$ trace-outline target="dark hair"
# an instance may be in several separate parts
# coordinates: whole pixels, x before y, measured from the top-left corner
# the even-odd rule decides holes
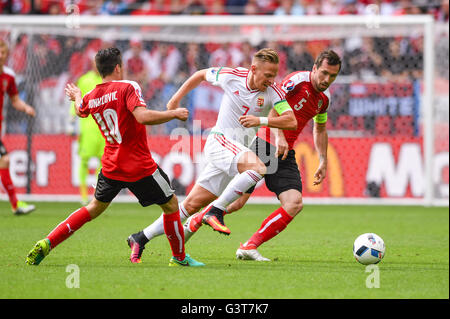
[[[341,68],[341,64],[342,64],[341,60],[339,56],[335,51],[331,50],[324,50],[326,51],[322,51],[316,59],[314,63],[315,64],[317,68],[319,68],[324,60],[327,60],[328,65],[339,65],[339,71]]]
[[[114,47],[105,49],[101,50],[100,49],[97,53],[95,57],[95,61],[97,69],[102,78],[103,78],[109,75],[113,72],[115,68],[118,63],[121,67],[122,63],[121,53],[119,49]]]

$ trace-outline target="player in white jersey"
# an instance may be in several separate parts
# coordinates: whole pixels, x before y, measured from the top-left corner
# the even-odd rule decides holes
[[[266,171],[266,165],[247,147],[255,135],[258,127],[262,125],[282,129],[296,129],[297,123],[292,110],[286,101],[283,92],[274,85],[274,80],[277,75],[279,62],[278,55],[274,50],[265,48],[255,54],[250,69],[212,68],[197,71],[176,92],[167,105],[168,109],[175,109],[179,107],[180,101],[203,81],[207,81],[222,88],[225,93],[221,103],[217,122],[207,139],[204,149],[207,164],[201,173],[191,191],[186,198],[180,205],[180,216],[183,220],[206,206],[206,211],[203,221],[215,230],[228,235],[231,231],[223,224],[223,212],[226,206],[231,203],[262,179]],[[138,260],[145,244],[154,237],[163,234],[162,219],[160,218],[151,225],[142,231],[130,236],[128,240],[132,247],[140,247],[132,250],[130,261]]]

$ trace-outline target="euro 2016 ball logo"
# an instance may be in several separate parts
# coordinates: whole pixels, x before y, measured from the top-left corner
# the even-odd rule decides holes
[[[287,81],[284,85],[284,87],[286,91],[290,91],[293,90],[294,86],[295,86],[293,81],[291,80]]]

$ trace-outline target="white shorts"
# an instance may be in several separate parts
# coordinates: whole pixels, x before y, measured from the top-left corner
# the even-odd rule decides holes
[[[212,133],[208,137],[204,147],[204,153],[207,163],[206,167],[202,170],[196,182],[199,185],[219,197],[229,183],[239,172],[237,166],[240,156],[246,152],[252,151],[240,143],[229,139],[220,133]]]

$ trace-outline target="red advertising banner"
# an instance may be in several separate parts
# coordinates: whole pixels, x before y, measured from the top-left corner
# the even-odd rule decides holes
[[[303,182],[303,197],[361,198],[370,197],[397,198],[423,198],[425,184],[423,150],[421,138],[401,137],[375,137],[329,138],[327,178],[321,186],[313,186],[313,176],[318,164],[318,159],[311,136],[305,135],[300,138],[295,147],[296,154]],[[32,168],[31,194],[78,194],[78,160],[76,139],[63,135],[33,135],[31,155]],[[172,179],[179,195],[183,195],[190,190],[204,164],[204,160],[201,152],[205,140],[200,136],[180,135],[173,139],[168,136],[149,137],[149,144],[154,158]],[[28,157],[26,150],[26,137],[22,135],[6,135],[3,140],[10,155],[10,166],[11,176],[20,194],[26,192]],[[448,197],[449,182],[448,173],[448,149],[439,151],[435,156],[434,175],[438,197]],[[262,183],[255,191],[255,196],[273,196]],[[95,184],[95,160],[88,181],[89,185]]]

